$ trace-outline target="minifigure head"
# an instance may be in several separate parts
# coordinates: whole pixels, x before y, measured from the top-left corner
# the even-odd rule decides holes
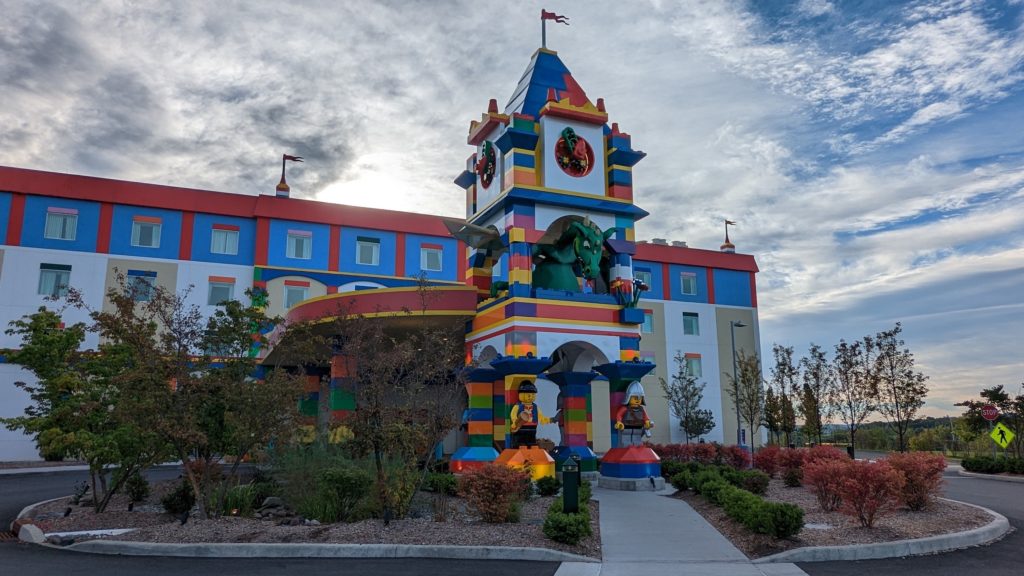
[[[537,389],[535,384],[530,381],[525,381],[518,386],[518,397],[519,401],[525,404],[531,404],[535,402],[537,394]]]
[[[635,407],[645,405],[645,393],[640,381],[633,381],[626,389],[624,404],[630,407]]]

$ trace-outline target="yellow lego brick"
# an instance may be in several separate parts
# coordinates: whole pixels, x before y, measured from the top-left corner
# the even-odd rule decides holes
[[[513,227],[508,230],[508,238],[509,242],[525,242],[525,229],[520,227]]]

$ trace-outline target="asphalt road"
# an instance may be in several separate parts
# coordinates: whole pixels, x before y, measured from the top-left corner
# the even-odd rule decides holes
[[[427,574],[450,576],[473,576],[484,574],[491,576],[552,576],[558,568],[558,562],[512,562],[435,559],[213,559],[157,557],[125,557],[69,552],[11,541],[0,543],[0,574],[16,576],[24,575],[123,576],[144,574],[148,576],[244,574],[248,576],[272,575],[278,576],[286,571],[311,576],[328,575],[407,576]],[[70,471],[11,475],[0,475],[0,530],[5,530],[23,507],[35,502],[70,494],[76,483],[87,478],[85,471]],[[171,467],[150,471],[150,479],[177,478],[178,469]]]
[[[1024,547],[1024,535],[1021,531],[1024,526],[1024,483],[1014,483],[995,480],[964,477],[948,471],[945,475],[945,495],[949,498],[980,505],[998,512],[1007,517],[1014,530],[1001,540],[990,545],[936,555],[894,559],[840,562],[802,563],[798,566],[811,576],[861,576],[865,575],[934,576],[953,574],[976,576],[1010,576],[1024,573],[1024,558],[1020,555]]]

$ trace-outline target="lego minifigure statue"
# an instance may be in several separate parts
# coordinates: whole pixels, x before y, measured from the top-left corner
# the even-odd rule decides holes
[[[523,381],[518,388],[518,402],[512,406],[510,416],[512,439],[512,448],[536,446],[536,433],[538,424],[548,424],[559,417],[559,412],[550,419],[544,416],[539,407],[535,403],[537,392],[536,385],[531,381]]]
[[[640,381],[634,381],[628,387],[626,393],[626,400],[616,413],[615,429],[619,431],[619,446],[636,446],[641,445],[643,437],[651,435],[650,430],[654,425],[647,415],[645,408],[645,393]]]

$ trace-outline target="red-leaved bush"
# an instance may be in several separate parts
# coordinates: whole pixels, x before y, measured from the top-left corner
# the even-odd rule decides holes
[[[920,452],[914,453],[893,453],[885,459],[891,466],[902,473],[905,481],[901,496],[903,503],[911,510],[917,511],[923,509],[931,502],[933,498],[941,493],[942,475],[946,467],[945,459],[942,455]]]
[[[803,468],[803,482],[816,496],[819,504],[824,511],[836,511],[842,503],[843,497],[844,482],[849,464],[849,460],[829,459],[823,459],[805,464]]]
[[[850,459],[847,453],[832,446],[823,446],[819,445],[808,449],[804,458],[805,463],[823,460],[834,460],[849,461]]]
[[[769,445],[761,448],[754,453],[753,460],[754,467],[766,473],[771,477],[774,477],[779,467],[778,459],[781,449],[775,445]]]
[[[711,464],[716,462],[719,458],[719,452],[720,446],[713,443],[693,444],[693,461],[703,464]]]
[[[887,462],[850,461],[845,464],[846,470],[842,484],[842,503],[840,509],[845,514],[856,517],[863,527],[871,528],[878,517],[893,510],[899,505],[904,482],[903,475]]]
[[[478,469],[469,471],[462,475],[459,482],[459,492],[467,500],[467,504],[479,514],[484,521],[494,523],[506,522],[518,519],[518,506],[525,499],[526,491],[530,486],[530,476],[528,472],[511,468],[500,464],[489,464]]]
[[[749,468],[751,460],[749,452],[741,447],[733,445],[720,447],[719,455],[722,463],[738,470]]]
[[[660,457],[662,461],[695,462],[706,464],[718,463],[721,459],[719,452],[720,448],[719,445],[712,443],[699,443],[697,444],[652,444],[648,446]]]
[[[805,457],[807,450],[800,448],[791,449],[787,448],[780,451],[777,458],[778,465],[781,469],[798,468],[802,468],[804,463]]]

